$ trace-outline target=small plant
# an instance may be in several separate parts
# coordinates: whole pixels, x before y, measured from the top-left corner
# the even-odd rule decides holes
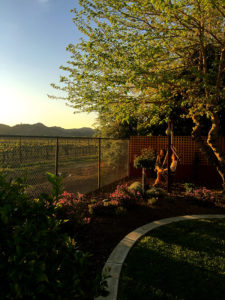
[[[189,192],[188,195],[204,201],[213,201],[215,200],[215,196],[214,196],[213,192],[205,187],[201,187],[203,188],[193,189],[192,192]]]
[[[93,198],[95,199],[92,199],[89,201],[93,204],[97,202],[97,199]]]
[[[58,200],[56,199],[54,203],[58,208],[58,216],[62,215],[61,216],[61,217],[70,219],[73,223],[73,226],[79,227],[81,225],[88,223],[87,212],[88,211],[86,202],[84,200],[84,195],[80,193],[79,192],[77,197],[74,193],[70,193],[66,191],[64,191],[59,197],[58,195]]]
[[[89,213],[94,216],[111,216],[115,214],[115,211],[118,206],[118,202],[116,201],[112,201],[106,202],[100,201],[98,202],[93,204],[89,204],[88,207]]]
[[[158,198],[165,197],[166,195],[165,191],[163,189],[155,187],[152,187],[152,188],[146,191],[146,197],[151,198],[151,197],[155,198],[154,197]]]
[[[49,183],[50,182],[52,186],[52,190],[51,195],[52,197],[56,197],[56,198],[60,195],[62,194],[63,190],[63,185],[62,180],[64,179],[60,176],[56,176],[56,175],[49,172],[46,173]]]
[[[139,201],[143,200],[142,194],[138,191],[133,190],[135,189],[130,189],[127,184],[123,185],[118,185],[115,191],[111,194],[110,195],[111,200],[115,200],[118,201],[118,205],[128,209],[134,207]]]
[[[137,182],[132,183],[128,188],[128,190],[135,190],[133,191],[138,192],[142,193],[142,186],[141,182],[135,181]]]
[[[115,209],[115,214],[118,216],[125,215],[127,212],[127,210],[123,207],[120,206]]]
[[[189,193],[192,192],[195,188],[196,190],[196,186],[192,183],[184,183],[184,187],[186,191],[186,193]]]
[[[148,198],[148,203],[149,205],[153,205],[157,203],[159,199],[157,197],[153,197],[149,199]]]
[[[100,201],[95,203],[89,204],[88,208],[91,215],[98,216],[104,216],[123,215],[127,213],[127,211],[125,207],[119,206],[119,201],[114,199],[110,200]]]

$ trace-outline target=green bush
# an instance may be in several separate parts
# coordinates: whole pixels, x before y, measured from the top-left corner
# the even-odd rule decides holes
[[[115,213],[117,216],[121,216],[126,214],[127,213],[127,209],[123,207],[120,206],[115,209]]]
[[[147,201],[149,205],[153,205],[157,203],[159,199],[157,197],[153,197],[153,198],[148,199],[148,201]]]
[[[137,182],[139,181],[132,183],[128,188],[129,192],[131,190],[135,190],[133,191],[138,192],[142,193],[142,186],[141,182]]]
[[[131,209],[135,207],[139,202],[143,200],[143,196],[142,195],[139,191],[135,191],[134,189],[129,188],[127,184],[123,185],[117,185],[116,190],[112,193],[110,194],[111,202],[113,201],[118,203],[118,206],[121,206],[127,209]]]
[[[126,208],[125,208],[122,206],[120,206],[118,201],[116,200],[110,200],[108,201],[100,201],[96,203],[89,204],[88,209],[89,207],[89,213],[94,216],[112,216],[117,215],[117,216],[126,214],[127,212]]]
[[[76,229],[89,222],[90,218],[87,217],[88,213],[87,205],[85,201],[84,195],[79,193],[78,193],[77,197],[74,193],[69,193],[65,191],[60,195],[59,195],[57,200],[53,203],[58,207],[57,213],[57,217],[63,219],[67,219],[73,224],[73,228]]]
[[[146,191],[146,193],[145,193],[147,198],[158,197],[158,198],[165,197],[166,195],[165,191],[163,189],[155,187],[152,187],[152,188]]]
[[[118,203],[116,204],[111,203],[111,201],[107,202],[100,201],[98,202],[93,204],[89,204],[88,209],[89,209],[89,213],[94,216],[110,216],[115,215],[116,208],[118,207]]]
[[[153,170],[155,168],[156,156],[155,152],[150,148],[146,148],[148,149],[142,149],[141,154],[134,159],[134,167],[137,168],[148,168]]]
[[[93,299],[94,295],[104,293],[104,281],[100,286],[100,277],[94,280],[89,276],[90,266],[91,268],[89,255],[79,250],[74,240],[70,238],[67,234],[62,232],[61,227],[64,221],[56,219],[57,207],[52,203],[56,200],[51,196],[43,195],[38,199],[29,199],[24,192],[25,188],[21,177],[14,181],[7,181],[4,176],[0,174],[0,280],[1,284],[0,295],[0,299],[39,299],[43,298],[48,299],[78,299],[80,300]],[[60,192],[56,189],[54,193]]]
[[[191,183],[184,183],[184,186],[186,193],[191,193],[195,188],[196,190],[196,188],[195,184]]]
[[[196,188],[192,190],[192,191],[188,193],[186,191],[186,195],[193,197],[202,201],[209,202],[215,202],[216,198],[215,199],[215,194],[210,190],[205,187],[200,187],[202,188]]]

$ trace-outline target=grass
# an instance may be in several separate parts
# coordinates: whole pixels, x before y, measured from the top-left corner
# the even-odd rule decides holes
[[[53,155],[52,158],[47,160],[45,158],[45,160],[40,158],[35,161],[35,157],[33,161],[24,162],[20,164],[15,162],[15,166],[7,166],[0,168],[0,171],[15,172],[22,171],[20,172],[25,171],[32,169],[39,169],[51,167],[55,165],[55,159]],[[72,162],[77,164],[80,163],[93,162],[93,161],[97,163],[97,156],[91,155],[89,156],[84,156],[68,158],[69,157],[64,157],[59,159],[59,164],[61,167],[66,166],[70,166]]]
[[[33,184],[33,178],[37,183],[40,182],[47,182],[46,172],[53,172],[54,174],[55,168],[55,163],[53,159],[51,160],[46,160],[29,162],[25,162],[21,164],[16,167],[9,166],[7,167],[0,168],[0,172],[5,172],[7,173],[9,177],[15,178],[19,176],[23,175],[27,176],[29,182],[31,181]],[[81,166],[85,168],[89,163],[96,163],[96,173],[97,171],[97,163],[96,156],[84,156],[86,157],[66,158],[65,160],[65,158],[61,161],[59,161],[59,172],[64,171],[68,169],[72,170],[77,167],[81,167]]]
[[[128,255],[121,273],[118,300],[146,299],[194,299],[215,300],[225,299],[225,219],[213,219],[205,220],[183,221],[164,226],[152,231],[137,243]]]

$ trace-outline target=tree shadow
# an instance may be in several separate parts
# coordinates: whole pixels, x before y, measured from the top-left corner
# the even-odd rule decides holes
[[[161,240],[169,244],[175,244],[181,246],[182,248],[189,249],[195,251],[202,251],[207,252],[214,255],[222,255],[224,250],[225,232],[225,222],[222,218],[221,220],[215,219],[205,219],[201,220],[194,220],[182,221],[170,224],[166,226],[161,227],[149,233],[150,236],[159,238]]]
[[[187,262],[185,259],[181,260],[168,256],[166,253],[162,254],[156,249],[146,249],[146,247],[135,247],[129,255],[126,261],[121,276],[118,300],[135,300],[139,299],[143,300],[156,299],[173,299],[191,300],[196,299],[201,300],[224,299],[225,291],[225,275],[215,271],[211,271],[202,266],[197,266]]]

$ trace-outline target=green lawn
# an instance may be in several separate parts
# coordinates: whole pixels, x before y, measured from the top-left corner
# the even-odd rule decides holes
[[[134,300],[169,299],[189,299],[193,300],[200,299],[207,299],[214,300],[225,299],[225,219],[203,219],[205,220],[183,221],[164,226],[152,231],[137,243],[128,255],[121,273],[118,300]]]

